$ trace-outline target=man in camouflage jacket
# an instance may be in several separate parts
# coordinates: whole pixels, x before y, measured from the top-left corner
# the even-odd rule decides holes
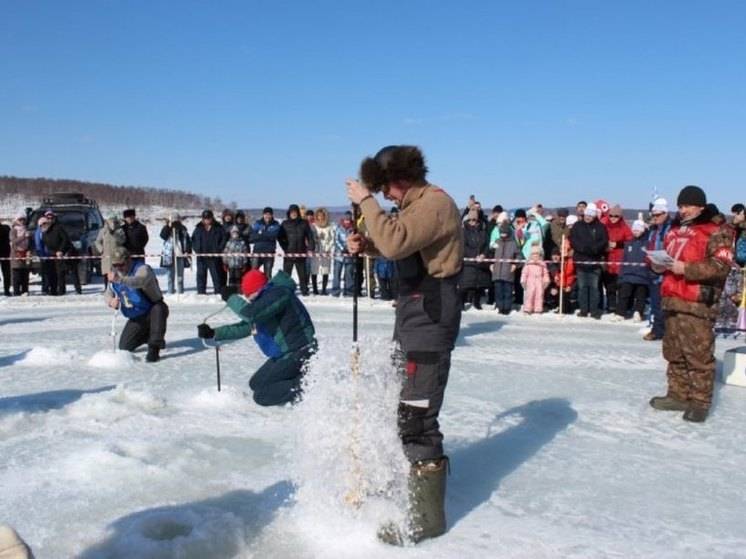
[[[665,250],[674,260],[665,270],[661,288],[662,304],[665,315],[665,332],[663,340],[663,356],[668,362],[667,374],[668,386],[667,396],[654,398],[649,402],[656,410],[685,411],[683,418],[688,421],[701,422],[706,419],[712,402],[716,360],[714,354],[714,323],[723,286],[733,261],[731,232],[727,229],[712,222],[713,216],[706,209],[707,202],[705,193],[697,186],[687,186],[680,192],[677,203],[679,214],[665,237]]]

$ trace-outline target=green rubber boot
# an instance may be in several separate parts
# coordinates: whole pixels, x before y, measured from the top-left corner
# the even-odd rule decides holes
[[[409,479],[409,497],[410,501],[407,521],[404,527],[391,524],[381,528],[378,533],[378,539],[383,542],[392,545],[402,546],[409,543],[417,543],[425,539],[437,537],[446,532],[446,522],[444,506],[448,465],[448,458],[444,457],[437,460],[419,461],[412,466]]]

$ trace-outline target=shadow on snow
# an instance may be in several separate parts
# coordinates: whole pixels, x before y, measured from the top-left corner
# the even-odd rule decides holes
[[[83,395],[100,393],[114,389],[116,385],[110,385],[94,389],[86,390],[71,389],[43,392],[18,396],[0,398],[0,415],[25,412],[28,413],[37,413],[60,409],[80,399]]]
[[[122,559],[136,557],[140,559],[169,559],[177,557],[181,559],[225,559],[236,556],[250,544],[273,519],[277,512],[292,499],[294,488],[290,481],[280,481],[258,493],[246,490],[236,490],[219,497],[178,505],[157,507],[136,512],[118,519],[108,527],[114,532],[103,541],[92,546],[79,555],[79,559]]]
[[[48,317],[27,317],[25,318],[13,318],[2,320],[0,320],[0,327],[15,324],[20,324],[38,322],[44,321],[48,319]]]
[[[164,352],[161,357],[162,360],[175,358],[179,357],[183,357],[204,351],[207,349],[200,338],[186,338],[188,339],[183,339],[172,342],[167,342],[167,350],[171,350],[177,348],[188,348],[186,349],[175,353],[171,353],[168,351]]]
[[[12,365],[22,360],[28,355],[31,350],[29,349],[16,354],[8,355],[0,357],[0,367],[4,367]]]
[[[473,510],[489,499],[499,486],[502,480],[531,458],[545,445],[577,419],[577,413],[566,399],[551,398],[532,402],[512,408],[496,416],[492,425],[498,425],[500,420],[514,416],[522,418],[519,423],[471,444],[458,448],[450,454],[454,472],[449,480],[450,489],[447,509],[451,527],[456,524]]]

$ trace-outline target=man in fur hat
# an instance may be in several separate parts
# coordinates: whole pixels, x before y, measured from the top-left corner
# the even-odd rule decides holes
[[[409,517],[406,527],[387,526],[379,532],[379,538],[388,543],[400,545],[409,539],[414,542],[444,534],[446,526],[444,510],[445,482],[448,459],[444,454],[438,420],[450,367],[450,355],[459,331],[461,314],[461,304],[457,288],[457,279],[463,266],[463,231],[459,210],[450,196],[426,180],[427,167],[422,153],[416,146],[388,146],[362,162],[359,180],[347,180],[347,193],[350,200],[360,206],[368,231],[367,239],[358,234],[349,235],[347,243],[350,253],[355,254],[371,249],[396,262],[400,293],[397,301],[394,337],[401,349],[403,382],[398,413],[399,430],[405,453],[412,464],[409,483],[410,501]],[[387,214],[373,196],[380,191],[400,208],[397,219]]]

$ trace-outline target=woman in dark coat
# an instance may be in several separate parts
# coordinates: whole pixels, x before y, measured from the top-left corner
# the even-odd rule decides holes
[[[472,303],[475,309],[481,310],[481,299],[483,291],[491,286],[491,276],[488,263],[473,262],[466,260],[464,265],[460,282],[460,288],[463,304]],[[464,223],[464,259],[475,258],[487,258],[489,247],[489,239],[484,222],[480,220],[476,209],[470,210]]]

